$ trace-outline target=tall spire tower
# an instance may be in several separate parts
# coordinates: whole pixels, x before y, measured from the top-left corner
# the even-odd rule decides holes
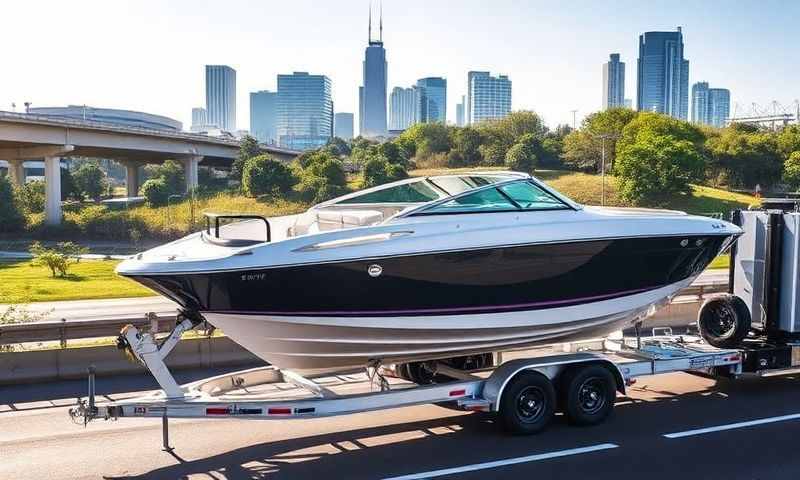
[[[382,39],[382,1],[379,5],[379,36],[376,41],[372,36],[372,1],[370,0],[368,22],[368,41],[363,64],[363,82],[359,90],[359,118],[360,134],[366,137],[385,137],[387,133],[387,69],[386,54]]]

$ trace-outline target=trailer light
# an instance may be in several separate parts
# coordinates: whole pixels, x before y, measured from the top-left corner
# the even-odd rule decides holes
[[[737,362],[741,360],[741,356],[739,355],[733,355],[727,358],[724,360],[732,362]]]
[[[456,390],[450,391],[449,396],[453,397],[456,396],[462,396],[466,395],[466,390],[464,389],[460,389]]]
[[[230,413],[230,409],[228,408],[207,408],[206,410],[206,414],[209,415],[226,415]]]
[[[484,405],[472,405],[474,406],[467,407],[466,410],[471,411],[479,411],[484,412],[489,411],[489,407]]]
[[[269,408],[268,410],[268,414],[271,415],[289,415],[293,412],[291,412],[291,408],[280,407],[277,407],[273,408]]]

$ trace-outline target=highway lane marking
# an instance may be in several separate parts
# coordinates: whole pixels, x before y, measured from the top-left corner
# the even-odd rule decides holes
[[[424,479],[494,468],[505,466],[538,461],[593,452],[618,448],[618,445],[611,443],[606,443],[586,447],[563,450],[521,457],[450,468],[419,473],[387,478],[383,480],[407,480]]]
[[[800,419],[800,413],[796,414],[792,414],[734,423],[685,431],[666,434],[662,435],[667,438],[673,439],[699,435],[721,431],[736,429],[765,424],[780,422],[784,421]]]

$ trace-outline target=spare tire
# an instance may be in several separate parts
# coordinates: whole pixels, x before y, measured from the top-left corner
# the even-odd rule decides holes
[[[700,334],[709,344],[718,348],[737,348],[749,332],[751,327],[751,316],[748,307],[741,298],[730,294],[725,294],[707,300],[700,308],[697,321]]]

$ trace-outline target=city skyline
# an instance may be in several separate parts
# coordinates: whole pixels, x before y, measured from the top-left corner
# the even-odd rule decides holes
[[[191,108],[204,105],[204,87],[199,79],[205,64],[227,64],[237,70],[238,98],[236,123],[245,127],[249,121],[249,92],[275,89],[275,74],[287,71],[315,71],[331,77],[337,111],[357,112],[367,2],[359,0],[331,5],[299,0],[291,5],[249,5],[234,2],[225,10],[190,2],[128,2],[100,3],[16,2],[6,7],[10,19],[37,18],[37,37],[29,38],[25,23],[12,21],[0,31],[0,41],[10,44],[17,38],[27,38],[26,49],[9,49],[5,63],[13,67],[14,74],[0,77],[0,109],[11,110],[11,103],[32,102],[35,107],[80,104],[145,111],[168,116],[191,126]],[[786,104],[800,97],[797,81],[800,69],[786,40],[793,30],[791,20],[800,14],[800,5],[774,2],[758,5],[733,5],[708,1],[689,8],[677,8],[670,2],[640,4],[627,0],[608,10],[583,1],[569,7],[543,3],[522,6],[501,0],[490,5],[468,0],[458,9],[412,0],[403,5],[386,1],[384,5],[384,40],[389,47],[389,85],[410,85],[423,76],[446,77],[451,91],[446,118],[455,119],[455,105],[466,90],[466,71],[487,70],[506,74],[515,81],[512,109],[532,109],[541,114],[549,125],[572,122],[571,109],[578,109],[578,119],[600,109],[598,64],[614,51],[627,61],[627,97],[634,98],[638,36],[647,31],[666,31],[682,24],[686,48],[685,57],[691,61],[690,84],[703,80],[726,85],[732,92],[731,104],[768,103],[774,99]],[[79,37],[60,34],[64,21],[91,24],[94,36],[106,39],[87,46]],[[468,39],[459,34],[459,26],[469,19],[488,18],[483,34]],[[51,45],[85,53],[62,58],[52,55]],[[200,37],[213,39],[201,49],[186,42]],[[54,82],[49,70],[71,72]],[[510,46],[531,45],[525,56]],[[315,26],[307,32],[297,28],[298,23]],[[44,7],[50,14],[39,19],[36,13]],[[164,45],[171,45],[178,53],[166,54]],[[154,25],[143,36],[140,24]],[[760,73],[767,70],[779,72],[766,78]],[[756,25],[766,23],[772,27],[764,32]],[[446,25],[432,20],[437,18],[448,18]],[[539,26],[533,30],[523,27],[533,22]]]

